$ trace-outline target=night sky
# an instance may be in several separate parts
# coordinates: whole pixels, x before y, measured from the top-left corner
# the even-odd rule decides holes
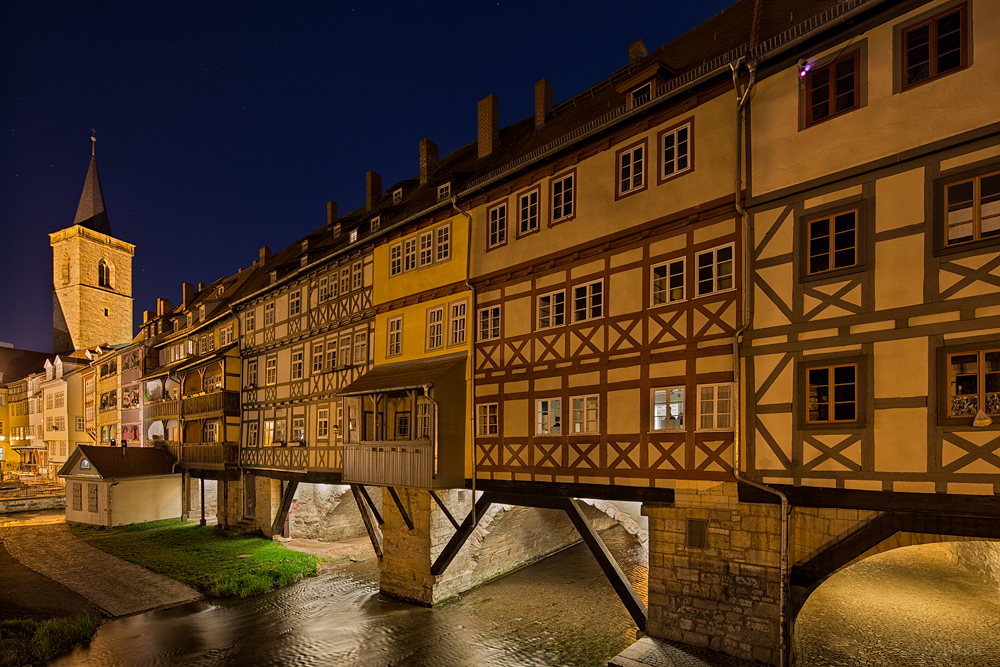
[[[52,255],[47,234],[72,225],[90,158],[92,127],[97,129],[97,159],[113,236],[137,245],[133,266],[134,322],[161,297],[179,303],[181,282],[208,283],[250,265],[263,244],[277,251],[326,222],[326,201],[337,200],[341,216],[364,204],[364,172],[371,168],[381,174],[385,188],[418,172],[418,141],[426,136],[439,145],[442,156],[476,139],[476,101],[492,93],[500,98],[501,127],[533,115],[533,83],[544,76],[553,84],[557,104],[626,65],[628,44],[640,37],[651,52],[721,10],[728,0],[708,3],[653,1],[586,2],[324,3],[255,2],[141,3],[20,1],[0,3],[0,341],[43,352],[52,350]]]

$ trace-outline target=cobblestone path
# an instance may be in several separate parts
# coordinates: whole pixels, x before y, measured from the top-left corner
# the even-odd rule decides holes
[[[66,524],[60,524],[0,527],[0,538],[9,554],[26,566],[79,594],[110,616],[122,616],[199,599],[202,595],[191,588],[173,580],[105,553],[81,541],[72,534]]]
[[[934,666],[955,667],[1000,667],[1000,592],[946,559],[942,545],[932,544],[898,549],[871,557],[832,576],[810,596],[798,617],[794,632],[796,667]]]

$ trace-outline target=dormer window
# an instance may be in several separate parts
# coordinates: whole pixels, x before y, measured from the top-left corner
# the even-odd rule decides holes
[[[269,280],[271,284],[275,283],[277,279],[277,272],[275,271],[271,271],[269,275]]]
[[[223,295],[225,290],[225,286],[223,285],[219,285],[218,287],[217,294],[218,298],[221,298]]]
[[[392,197],[393,205],[398,204],[402,201],[403,193],[402,187],[393,191]]]
[[[191,326],[193,323],[193,318],[194,316],[192,312],[188,312],[186,316],[187,324],[187,326]]]
[[[635,108],[649,101],[651,98],[652,82],[647,82],[647,83],[637,88],[631,92],[631,108]]]
[[[351,230],[350,235],[350,243],[353,243],[357,241],[358,237],[358,229],[356,228]]]
[[[334,237],[336,238],[340,236],[341,234],[341,225],[342,224],[338,223],[334,225],[333,229]]]
[[[305,255],[301,257],[300,262],[300,267],[305,267],[308,263],[308,257],[309,256]]]
[[[304,239],[302,242],[301,246],[301,250],[302,252],[306,252],[309,248],[309,244],[308,239]]]
[[[204,322],[205,318],[205,307],[206,306],[203,305],[199,306],[199,320]]]
[[[378,231],[380,224],[380,216],[377,216],[370,220],[370,228],[372,232]],[[354,240],[352,237],[352,241]]]
[[[437,197],[438,201],[442,201],[451,197],[451,186],[450,182],[438,186],[438,190]]]

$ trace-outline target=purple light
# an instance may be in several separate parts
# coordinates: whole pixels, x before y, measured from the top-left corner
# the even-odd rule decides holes
[[[807,63],[801,67],[799,74],[800,78],[804,78],[811,68],[813,64]]]

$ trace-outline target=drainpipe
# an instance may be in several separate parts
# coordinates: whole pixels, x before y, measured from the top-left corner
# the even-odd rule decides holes
[[[787,496],[779,490],[744,476],[741,469],[741,381],[741,367],[740,346],[744,332],[751,327],[753,319],[753,308],[751,294],[753,279],[750,270],[752,255],[752,239],[750,235],[750,221],[748,213],[742,203],[742,183],[741,176],[743,112],[749,101],[749,96],[755,80],[757,62],[753,61],[748,64],[749,79],[744,89],[740,82],[740,69],[746,59],[742,57],[730,65],[735,93],[737,97],[734,181],[735,207],[742,220],[741,226],[743,254],[742,260],[743,276],[742,290],[744,321],[732,338],[734,379],[737,395],[734,405],[734,475],[736,480],[777,496],[781,501],[780,598],[779,602],[780,666],[785,667],[789,665],[790,653],[787,616],[788,596],[789,506]],[[746,388],[748,398],[752,388]]]
[[[438,432],[439,418],[439,403],[429,394],[430,385],[425,384],[422,388],[426,399],[430,401],[434,408],[434,421],[433,444],[433,475],[436,477],[438,473],[439,436]]]
[[[471,215],[457,206],[457,197],[451,197],[451,203],[454,210],[466,217],[468,223],[467,236],[467,250],[465,284],[470,293],[470,311],[468,320],[471,324],[469,378],[468,377],[470,416],[470,438],[472,446],[472,490],[471,507],[472,525],[476,525],[476,485],[477,469],[475,443],[476,431],[476,418],[474,386],[474,382],[476,363],[476,291],[471,281],[471,261],[472,231],[473,221]]]

